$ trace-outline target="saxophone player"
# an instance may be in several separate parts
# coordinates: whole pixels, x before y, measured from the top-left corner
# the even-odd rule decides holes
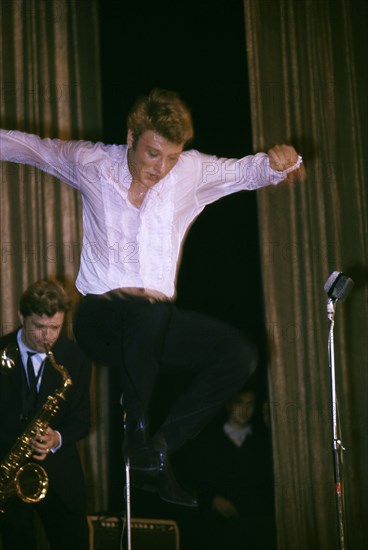
[[[52,366],[47,349],[51,349],[54,360],[66,367],[72,382],[71,386],[44,433],[34,437],[31,442],[32,462],[41,464],[47,475],[48,483],[46,495],[40,501],[28,503],[15,496],[7,500],[4,513],[0,517],[0,522],[3,550],[36,549],[36,535],[34,531],[34,514],[37,513],[43,525],[51,550],[88,550],[89,546],[87,520],[85,506],[85,483],[76,443],[87,435],[90,427],[89,385],[91,372],[90,362],[75,343],[61,334],[70,299],[61,285],[55,281],[39,280],[25,290],[20,299],[19,306],[20,328],[14,332],[0,338],[0,350],[5,349],[13,367],[0,372],[0,464],[28,424],[42,408],[49,395],[61,386],[61,375]]]

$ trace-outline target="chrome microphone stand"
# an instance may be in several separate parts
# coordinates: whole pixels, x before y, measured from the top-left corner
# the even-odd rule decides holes
[[[346,550],[345,522],[344,499],[343,491],[342,474],[343,453],[345,449],[342,443],[341,438],[338,420],[338,405],[336,395],[336,380],[335,369],[334,346],[334,301],[329,299],[327,305],[327,311],[329,322],[329,327],[328,350],[330,371],[331,385],[332,420],[333,442],[334,467],[335,483],[334,485],[337,510],[337,516],[339,536],[339,549]]]
[[[131,502],[130,479],[130,468],[129,459],[127,458],[125,463],[126,485],[126,492],[125,496],[126,502],[126,512],[127,532],[127,550],[131,550]]]
[[[328,295],[327,310],[329,325],[328,352],[331,382],[332,423],[333,439],[333,455],[334,459],[335,491],[339,538],[339,546],[340,550],[346,550],[345,515],[342,475],[343,453],[345,450],[341,440],[338,412],[338,403],[336,395],[336,378],[334,348],[334,323],[335,303],[339,300],[344,300],[348,295],[354,284],[352,280],[342,273],[335,271],[330,276],[325,284],[324,288]]]
[[[125,495],[124,493],[125,500],[126,516],[127,542],[127,550],[131,550],[132,547],[131,542],[131,495],[130,472],[130,463],[129,458],[124,456],[125,466]],[[125,410],[123,410],[123,425],[124,435],[126,434],[127,418],[127,414]],[[120,401],[121,406],[123,407],[123,396],[122,394]],[[124,529],[122,533],[122,537],[123,539]]]

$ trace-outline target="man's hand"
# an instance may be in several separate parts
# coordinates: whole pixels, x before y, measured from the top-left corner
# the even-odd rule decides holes
[[[224,497],[218,495],[213,498],[212,505],[213,509],[217,511],[221,515],[226,518],[236,517],[234,518],[240,517],[237,509],[233,503]]]
[[[38,436],[34,439],[32,443],[32,447],[34,452],[33,457],[38,460],[44,460],[52,449],[58,446],[60,442],[59,433],[48,427],[44,434]]]
[[[299,157],[296,151],[293,146],[285,145],[276,145],[268,151],[268,155],[270,160],[270,167],[277,171],[284,171],[289,169],[298,162]],[[287,181],[293,181],[297,179],[304,181],[306,176],[305,168],[303,162],[294,170],[290,171],[287,175]]]

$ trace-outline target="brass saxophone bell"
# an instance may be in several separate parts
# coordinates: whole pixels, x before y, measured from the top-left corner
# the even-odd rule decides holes
[[[13,360],[8,354],[7,356],[7,351],[5,348],[2,352],[1,357],[1,367],[5,369],[10,370],[14,367],[15,364]]]
[[[49,483],[48,476],[43,467],[35,463],[28,463],[19,468],[14,479],[15,490],[18,497],[26,503],[36,503],[46,497]]]

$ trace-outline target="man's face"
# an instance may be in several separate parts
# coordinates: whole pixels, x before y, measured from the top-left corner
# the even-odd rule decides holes
[[[249,392],[245,392],[237,395],[231,403],[229,410],[229,419],[234,423],[240,426],[245,426],[251,419],[253,415],[255,408],[255,397],[253,393]]]
[[[24,344],[32,350],[43,353],[45,352],[45,348],[44,343],[48,343],[51,348],[59,337],[63,325],[65,314],[64,312],[56,312],[53,316],[49,317],[45,315],[40,316],[36,314],[32,314],[26,317],[19,313],[19,316],[23,326],[22,337]]]
[[[180,155],[183,150],[184,144],[176,144],[169,141],[160,135],[150,130],[145,131],[133,145],[132,131],[128,130],[128,143],[129,149],[128,158],[129,168],[134,180],[148,188],[153,186],[166,176],[179,160]]]

